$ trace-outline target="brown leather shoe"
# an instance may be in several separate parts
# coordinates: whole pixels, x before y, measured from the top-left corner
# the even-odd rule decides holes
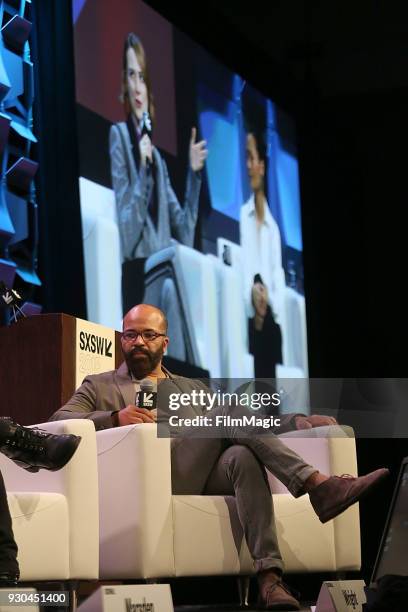
[[[258,605],[263,609],[269,610],[296,611],[300,610],[300,604],[292,595],[287,586],[282,582],[281,578],[269,576],[262,577],[258,576],[259,582],[259,596]]]
[[[364,476],[356,478],[346,474],[339,477],[333,476],[309,492],[310,501],[321,522],[324,523],[332,519],[344,511],[350,506],[363,498],[389,475],[389,470],[385,468],[381,468]]]

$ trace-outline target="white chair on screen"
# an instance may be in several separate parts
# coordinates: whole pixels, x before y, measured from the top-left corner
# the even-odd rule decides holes
[[[248,351],[248,325],[243,298],[244,292],[242,282],[241,247],[223,238],[217,238],[217,249],[218,257],[214,258],[214,265],[217,272],[218,290],[218,302],[220,326],[220,332],[219,337],[220,343],[222,376],[226,378],[252,378],[254,374],[254,362],[253,357]],[[230,265],[226,265],[223,259],[225,245],[228,249]]]
[[[190,363],[209,370],[212,377],[221,377],[220,361],[218,291],[216,274],[212,259],[196,250],[174,242],[173,245],[150,256],[145,265],[145,302],[156,305],[165,311],[169,321],[170,343],[167,355],[183,360],[187,359]]]
[[[119,232],[117,222],[115,198],[114,191],[87,179],[80,177],[79,182],[81,205],[82,231],[84,255],[85,278],[87,301],[87,312],[88,320],[105,325],[114,329],[120,329],[122,319],[121,272],[121,254]]]

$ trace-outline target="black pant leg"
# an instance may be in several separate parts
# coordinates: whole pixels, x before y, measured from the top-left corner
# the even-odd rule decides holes
[[[12,522],[8,504],[6,492],[3,478],[0,471],[0,574],[6,573],[14,575],[19,575],[19,567],[17,559],[17,555],[18,549],[14,537],[12,529]]]
[[[254,368],[255,378],[269,378],[274,379],[276,376],[276,364],[282,363],[282,336],[280,326],[275,321],[270,306],[268,306],[262,330],[256,330],[254,318],[248,319],[249,351],[254,357]]]
[[[144,284],[144,269],[146,258],[137,258],[137,259],[125,261],[122,265],[122,302],[123,314],[125,314],[134,306],[143,302],[144,293],[145,289]]]

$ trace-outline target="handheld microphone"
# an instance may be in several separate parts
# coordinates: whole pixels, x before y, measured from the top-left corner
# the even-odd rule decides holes
[[[150,139],[152,139],[153,129],[151,118],[148,111],[144,111],[142,115],[141,123],[140,128],[141,126],[141,135],[143,136],[147,134],[148,135]]]
[[[147,135],[151,141],[152,137],[153,129],[152,122],[148,111],[143,111],[142,118],[140,124],[140,133],[142,137]],[[153,162],[153,157],[152,160],[148,159],[146,161],[147,169],[151,169]]]
[[[135,405],[140,408],[144,408],[150,410],[155,409],[156,405],[157,393],[154,388],[154,384],[152,380],[148,378],[146,378],[141,381],[140,386],[140,391],[137,392],[135,401]]]

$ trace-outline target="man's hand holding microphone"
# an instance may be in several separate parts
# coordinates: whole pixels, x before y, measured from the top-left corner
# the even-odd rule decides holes
[[[117,418],[118,426],[146,423],[155,423],[157,419],[156,399],[157,395],[156,391],[154,389],[154,382],[149,378],[144,378],[140,384],[140,390],[136,394],[135,404],[130,404],[128,405],[117,413]]]
[[[140,408],[132,404],[130,404],[118,412],[118,422],[119,426],[134,424],[149,423],[155,423],[157,414],[156,410],[149,410],[144,408]]]

